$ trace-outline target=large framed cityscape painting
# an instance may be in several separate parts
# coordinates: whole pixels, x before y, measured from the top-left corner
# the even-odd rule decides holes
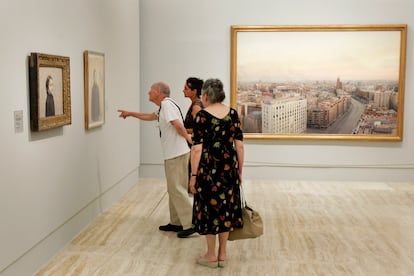
[[[246,139],[338,140],[389,141],[403,141],[403,117],[407,24],[392,25],[265,26],[231,26],[231,106],[238,111]]]

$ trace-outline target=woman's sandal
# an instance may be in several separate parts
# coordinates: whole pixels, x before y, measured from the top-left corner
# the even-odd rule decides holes
[[[209,261],[204,258],[206,257],[200,257],[197,261],[198,264],[204,266],[212,268],[217,268],[218,266],[218,262],[216,261]]]
[[[225,260],[220,261],[219,259],[218,263],[218,267],[224,268],[227,264],[227,261]]]

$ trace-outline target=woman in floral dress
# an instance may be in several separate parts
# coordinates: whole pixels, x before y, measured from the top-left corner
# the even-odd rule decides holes
[[[202,100],[205,108],[197,113],[193,130],[193,145],[191,151],[191,165],[190,192],[194,194],[193,213],[193,223],[197,232],[206,237],[207,253],[198,260],[198,264],[210,267],[225,267],[227,258],[226,250],[228,235],[233,227],[243,227],[240,197],[240,189],[244,156],[243,135],[237,111],[223,104],[225,96],[222,82],[217,79],[207,79],[203,86]],[[216,253],[216,240],[217,236],[219,244],[218,253]]]

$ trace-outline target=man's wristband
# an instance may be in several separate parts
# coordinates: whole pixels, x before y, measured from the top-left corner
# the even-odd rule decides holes
[[[191,176],[197,176],[197,174],[191,174]]]

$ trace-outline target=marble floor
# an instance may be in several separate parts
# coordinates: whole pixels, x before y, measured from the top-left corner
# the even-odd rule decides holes
[[[158,231],[158,226],[168,222],[168,204],[164,179],[142,179],[115,205],[103,213],[85,229],[65,248],[36,273],[37,276],[50,275],[178,275],[302,275],[373,275],[377,276],[414,275],[414,183],[321,182],[245,180],[243,184],[247,203],[259,211],[264,221],[265,231],[264,235],[257,239],[228,242],[228,265],[224,268],[214,269],[197,265],[195,260],[204,253],[205,239],[198,235],[183,239],[177,238],[175,234]]]

